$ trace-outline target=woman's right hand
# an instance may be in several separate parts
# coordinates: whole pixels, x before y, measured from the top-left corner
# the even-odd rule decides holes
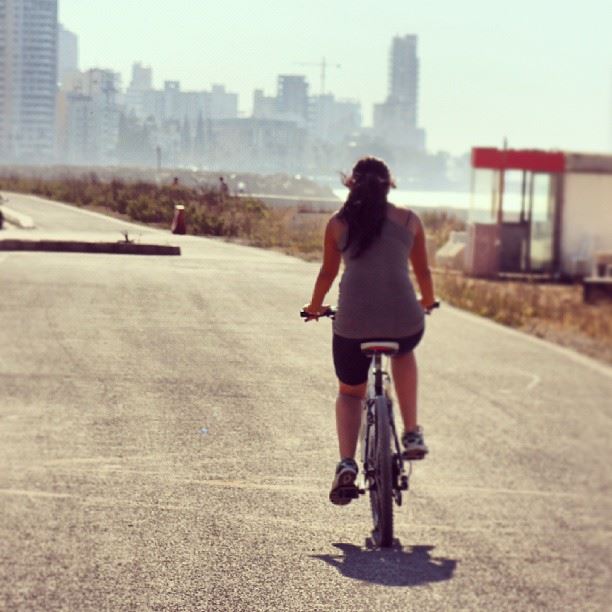
[[[311,302],[311,304],[305,305],[301,310],[307,315],[305,318],[305,322],[313,320],[318,320],[320,316],[322,316],[330,310],[330,305],[313,306]]]

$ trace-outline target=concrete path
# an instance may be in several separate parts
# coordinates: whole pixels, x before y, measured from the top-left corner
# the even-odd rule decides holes
[[[153,228],[125,221],[35,196],[31,196],[3,191],[2,210],[10,224],[0,231],[0,251],[59,251],[93,253],[135,254],[146,255],[180,255],[180,249],[170,234]]]

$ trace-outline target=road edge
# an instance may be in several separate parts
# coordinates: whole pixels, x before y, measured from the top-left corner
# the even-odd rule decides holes
[[[177,256],[182,254],[179,246],[169,245],[122,242],[93,242],[73,240],[54,240],[50,239],[32,240],[13,238],[0,239],[0,251],[34,251],[57,252],[71,252],[117,254],[152,255]]]
[[[35,227],[34,223],[31,217],[21,213],[19,213],[9,208],[2,204],[0,207],[0,211],[6,221],[22,229],[34,229]]]

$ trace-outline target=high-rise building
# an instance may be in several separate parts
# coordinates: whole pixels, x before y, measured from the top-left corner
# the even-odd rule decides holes
[[[57,81],[57,43],[58,35],[57,12],[57,0],[0,0],[0,160],[24,163],[50,161],[55,157],[55,120]]]
[[[125,104],[126,108],[133,112],[139,117],[146,118],[147,114],[146,109],[151,106],[147,103],[151,96],[150,94],[153,90],[152,83],[152,68],[149,66],[144,66],[139,62],[133,64],[132,69],[132,79],[125,93]]]
[[[78,52],[78,38],[76,34],[64,28],[62,24],[58,24],[58,50],[57,54],[58,60],[58,70],[57,75],[60,85],[72,74],[76,73],[79,69]]]
[[[139,91],[147,91],[152,89],[152,68],[149,66],[144,66],[139,62],[135,62],[132,67],[132,78],[129,88]]]
[[[120,86],[120,75],[110,70],[92,69],[72,76],[59,95],[60,151],[62,159],[70,163],[81,164],[112,164],[116,162],[120,115],[120,109],[116,99]]]
[[[300,75],[279,75],[277,83],[277,110],[279,114],[284,116],[288,119],[294,120],[300,125],[305,125],[308,119],[309,104],[308,89],[308,84],[304,76]]]
[[[179,81],[169,80],[164,82],[163,96],[164,104],[164,121],[180,121],[183,117],[183,110],[182,105],[183,98]]]
[[[412,128],[417,128],[417,110],[419,79],[419,59],[417,55],[417,35],[407,35],[403,37],[395,37],[392,42],[389,65],[389,83],[388,102],[398,105],[407,116],[408,123]]]
[[[277,117],[277,98],[274,96],[266,96],[262,89],[255,89],[253,96],[253,108],[252,115],[254,118],[265,119],[273,119]]]
[[[358,131],[361,127],[361,108],[359,102],[352,100],[336,100],[332,94],[326,94],[312,97],[310,101],[309,131],[312,136],[318,140],[330,143],[339,144],[352,134]]]
[[[229,119],[238,117],[238,95],[227,91],[224,85],[218,84],[213,84],[209,93],[207,93],[207,103],[208,117],[211,119]]]
[[[125,100],[127,113],[134,113],[141,121],[152,117],[160,127],[168,121],[177,121],[181,124],[186,118],[192,127],[196,125],[201,114],[203,121],[238,117],[238,95],[227,91],[224,85],[214,84],[210,91],[181,91],[180,81],[165,81],[163,90],[147,89],[137,89],[134,85],[140,82],[140,86],[148,85],[151,81],[148,77],[139,81],[133,76],[132,83],[126,94]]]
[[[402,37],[397,36],[392,40],[389,62],[389,86],[387,99],[384,103],[375,105],[374,110],[374,131],[381,139],[394,146],[410,149],[422,150],[425,146],[425,132],[418,127],[419,60],[417,52],[417,46],[418,40],[416,35],[407,35]]]

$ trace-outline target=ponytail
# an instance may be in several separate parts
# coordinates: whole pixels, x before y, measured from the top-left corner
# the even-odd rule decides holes
[[[373,157],[367,157],[358,161],[354,168],[351,176],[343,182],[350,190],[346,201],[337,216],[348,224],[348,235],[343,250],[347,251],[353,243],[351,258],[357,258],[370,246],[379,235],[386,217],[387,201],[387,194],[390,187],[394,185],[387,167],[383,161]]]

